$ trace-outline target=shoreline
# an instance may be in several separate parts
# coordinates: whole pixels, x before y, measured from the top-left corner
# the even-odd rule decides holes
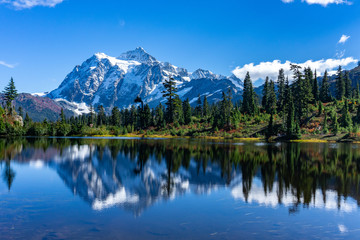
[[[19,136],[26,138],[101,138],[115,139],[120,138],[129,139],[133,138],[142,139],[193,139],[216,140],[228,140],[242,142],[260,142],[279,143],[283,142],[288,143],[353,143],[360,144],[360,139],[350,138],[346,138],[347,134],[344,134],[330,137],[326,136],[329,139],[324,139],[323,140],[324,136],[316,136],[306,137],[299,139],[288,140],[280,138],[276,138],[268,140],[263,137],[231,137],[209,136],[194,137],[186,136],[158,135],[156,134],[151,135],[141,134],[127,134],[123,135],[83,135],[61,136]],[[16,138],[16,136],[0,136],[0,138]]]

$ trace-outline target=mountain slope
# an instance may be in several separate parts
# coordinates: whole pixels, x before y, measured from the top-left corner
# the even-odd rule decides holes
[[[160,62],[146,52],[141,48],[136,48],[135,50],[124,53],[117,58],[111,57],[101,53],[97,53],[80,65],[76,66],[71,73],[69,73],[59,87],[48,94],[47,96],[58,101],[64,101],[77,104],[84,103],[88,106],[92,105],[96,106],[103,105],[108,112],[115,106],[122,108],[126,108],[133,104],[135,97],[139,96],[153,108],[162,101],[163,81],[171,76],[176,80],[179,91],[178,93],[181,99],[189,98],[191,100],[200,95],[209,95],[209,103],[218,101],[221,96],[221,92],[226,90],[230,87],[235,95],[240,94],[242,87],[242,81],[234,76],[228,77],[215,74],[207,70],[198,69],[193,73],[188,72],[186,69],[177,67],[167,62]]]
[[[65,104],[61,102],[54,101],[54,100],[47,97],[43,97],[26,93],[20,93],[14,101],[14,105],[17,111],[20,106],[23,109],[24,117],[26,112],[33,121],[39,122],[45,119],[52,121],[58,120],[63,107],[65,116],[70,117],[74,115],[71,106]],[[2,105],[4,101],[0,93],[0,102]],[[75,109],[75,107],[72,108]]]

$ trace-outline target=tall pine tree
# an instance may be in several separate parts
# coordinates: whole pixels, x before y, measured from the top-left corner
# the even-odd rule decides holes
[[[349,99],[352,98],[352,85],[351,80],[349,76],[349,72],[347,70],[344,75],[345,89],[345,97]]]
[[[319,99],[319,90],[317,76],[317,71],[315,70],[313,81],[312,92],[313,92],[314,102],[317,102]]]
[[[253,87],[251,79],[249,72],[248,71],[244,80],[243,98],[242,107],[242,112],[246,114],[253,115],[256,113],[257,109],[255,93]]]
[[[285,90],[285,77],[284,70],[280,68],[277,83],[278,90],[277,91],[278,99],[277,104],[278,112],[284,112],[285,110],[286,103]]]
[[[342,100],[345,95],[345,85],[342,70],[341,66],[340,65],[337,71],[336,78],[336,97],[338,100]]]
[[[331,100],[330,91],[330,86],[328,78],[328,74],[326,70],[325,72],[322,81],[320,92],[320,96],[319,96],[321,101],[324,102],[329,102]]]
[[[165,89],[162,93],[163,93],[163,97],[167,99],[166,106],[167,104],[166,114],[167,120],[169,123],[173,123],[175,121],[176,115],[176,104],[175,100],[178,96],[176,93],[177,89],[176,87],[176,83],[173,77],[169,77],[169,79],[165,80],[163,84]]]
[[[11,114],[12,112],[12,103],[18,95],[13,78],[11,76],[11,78],[8,85],[5,88],[3,92],[4,93],[4,97],[6,104],[7,107]]]

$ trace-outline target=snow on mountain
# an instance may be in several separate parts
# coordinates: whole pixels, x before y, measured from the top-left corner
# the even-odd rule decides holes
[[[92,104],[95,108],[102,104],[108,112],[115,106],[122,108],[127,108],[133,104],[136,97],[139,96],[153,108],[162,101],[163,81],[172,76],[176,81],[179,91],[178,93],[181,99],[187,98],[192,99],[207,92],[213,93],[225,91],[227,88],[231,88],[234,94],[239,94],[242,88],[242,81],[233,76],[227,77],[215,74],[207,70],[199,69],[190,74],[186,69],[175,66],[167,62],[160,62],[146,52],[143,48],[140,47],[122,54],[117,58],[109,56],[103,53],[97,53],[88,59],[80,65],[76,66],[71,73],[69,73],[59,87],[48,94],[47,96],[58,101],[62,100],[66,103],[71,103],[69,109],[78,114],[87,113],[86,109]],[[219,101],[218,93],[209,98],[209,103]],[[77,104],[82,110],[77,109]]]
[[[214,74],[210,71],[208,70],[198,69],[190,75],[190,79],[226,79],[226,77],[220,75]]]

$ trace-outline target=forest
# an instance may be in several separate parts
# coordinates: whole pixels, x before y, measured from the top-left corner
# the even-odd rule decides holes
[[[222,99],[210,105],[206,96],[199,96],[195,106],[191,106],[189,99],[181,100],[177,94],[177,87],[174,79],[170,77],[163,82],[164,87],[163,96],[165,104],[160,104],[153,109],[138,96],[131,107],[126,109],[112,108],[111,113],[106,115],[105,108],[101,105],[94,107],[90,105],[90,113],[66,118],[62,110],[57,121],[51,122],[46,119],[41,122],[34,122],[22,108],[15,109],[13,102],[18,94],[12,77],[3,94],[5,102],[0,110],[0,135],[5,136],[140,136],[144,137],[151,136],[234,138],[257,138],[271,140],[319,139],[328,140],[355,140],[359,137],[360,111],[360,98],[359,85],[353,86],[348,73],[339,66],[335,79],[335,89],[331,90],[331,78],[326,71],[320,81],[316,72],[309,68],[303,68],[299,65],[291,64],[291,70],[293,74],[291,83],[285,75],[285,71],[280,68],[277,80],[272,80],[267,77],[260,97],[255,93],[250,74],[246,73],[241,101],[233,102],[231,89],[222,93]]]

